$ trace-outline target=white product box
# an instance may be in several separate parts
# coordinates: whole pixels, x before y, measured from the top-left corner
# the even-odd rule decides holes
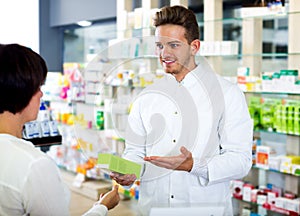
[[[243,195],[243,188],[244,182],[239,180],[234,180],[230,183],[232,183],[232,191],[233,197],[234,197],[238,199],[242,199]]]
[[[266,203],[267,201],[267,196],[265,195],[257,195],[257,204],[262,205]]]
[[[287,198],[281,197],[277,197],[275,200],[275,207],[284,209],[285,207],[285,205]]]
[[[269,159],[269,169],[275,170],[279,171],[280,170],[281,158],[280,156],[270,156]]]
[[[289,210],[290,211],[296,212],[296,213],[300,214],[300,200],[298,199],[293,200],[287,199],[285,203],[285,209]]]
[[[236,41],[222,41],[221,44],[221,55],[237,55],[238,53],[238,42]]]
[[[253,189],[251,192],[251,202],[256,203],[257,201],[257,192],[260,190],[256,189]]]
[[[271,205],[275,205],[276,195],[276,193],[272,192],[268,192],[267,195],[267,203],[269,203]]]
[[[254,187],[253,185],[248,184],[244,184],[243,188],[242,192],[243,190],[243,200],[249,202],[251,202],[251,192]]]

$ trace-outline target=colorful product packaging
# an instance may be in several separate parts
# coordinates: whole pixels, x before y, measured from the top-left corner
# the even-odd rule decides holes
[[[125,159],[108,153],[100,153],[98,156],[98,161],[97,166],[100,168],[119,173],[124,174],[135,174],[138,180],[140,177],[142,165]]]

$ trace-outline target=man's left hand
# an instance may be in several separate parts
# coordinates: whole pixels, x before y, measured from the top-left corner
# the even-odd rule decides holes
[[[180,154],[176,156],[169,156],[165,157],[159,156],[148,156],[144,157],[144,160],[149,162],[157,166],[169,169],[186,171],[190,172],[193,166],[193,162],[192,153],[182,146],[180,149],[181,154]]]

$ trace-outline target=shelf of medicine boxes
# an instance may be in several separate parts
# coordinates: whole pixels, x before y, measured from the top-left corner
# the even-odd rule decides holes
[[[272,172],[279,173],[291,176],[300,177],[300,171],[299,169],[298,173],[294,174],[284,172],[278,171],[280,170],[270,169],[266,168],[258,167],[255,165],[253,165],[252,168],[259,169]]]
[[[73,173],[82,173],[86,176],[86,180],[104,180],[111,181],[109,175],[105,172],[99,172],[96,167],[94,167],[95,163],[95,159],[92,157],[87,160],[83,160],[82,163],[78,164],[76,170],[72,169],[72,170],[68,169],[65,164],[61,163],[57,165],[62,169],[66,170]],[[133,187],[129,189],[120,186],[118,191],[126,197],[137,199],[139,195],[138,191],[139,187],[139,181],[136,181]],[[84,130],[90,130],[96,132],[114,134],[110,133],[108,129],[104,130],[100,130],[95,127],[88,128],[87,124],[82,118],[78,126]],[[64,100],[51,101],[59,104],[63,104],[67,106],[78,104],[85,105],[91,107],[98,106],[91,103],[86,104],[85,102],[78,101],[68,102]],[[68,119],[64,119],[64,123],[60,122],[59,127],[65,126],[68,127],[73,127],[76,123],[76,119],[73,115],[72,117],[70,117],[74,120],[68,121]],[[77,141],[77,145],[73,147],[75,151],[80,152],[84,151],[80,148],[87,144],[89,144],[82,140],[78,140],[79,137],[76,137]],[[115,142],[119,142],[124,143],[125,141],[124,139],[113,134],[110,138]],[[116,145],[113,149],[119,149]],[[100,106],[101,110],[105,108]],[[79,144],[78,142],[84,142]],[[117,145],[117,143],[114,144]],[[87,155],[89,154],[84,154]]]
[[[96,111],[102,111],[103,113],[112,112],[112,114],[124,114],[124,115],[128,114],[128,108],[124,108],[124,104],[121,109],[114,105],[116,104],[108,105],[108,106],[114,108],[111,110],[106,110],[109,108],[105,108],[105,104],[103,102],[104,99],[109,98],[115,103],[118,99],[114,97],[119,94],[115,92],[111,92],[109,96],[105,95],[102,99],[100,104],[98,104],[99,100],[95,98],[100,95],[96,93],[88,93],[90,97],[89,102],[85,101],[80,101],[72,100],[74,101],[60,100],[54,100],[50,102],[54,106],[53,110],[66,110],[59,113],[56,117],[59,122],[69,125],[74,125],[83,129],[88,129],[98,131],[104,130],[108,130],[106,128],[100,129],[96,124],[95,117],[96,119]],[[141,86],[141,83],[137,85],[128,85],[122,84],[114,86],[109,84],[104,84],[104,87],[111,87],[112,91],[118,91],[117,88],[123,88],[129,90],[127,91],[131,91],[136,88],[137,93],[152,82],[144,81]],[[123,138],[114,135],[110,137],[117,141],[123,141]],[[88,113],[89,116],[88,119],[85,119],[84,113]],[[109,130],[108,134],[112,134]],[[104,90],[105,93],[108,90]],[[64,108],[60,107],[64,105]],[[67,113],[63,113],[66,111],[67,109]]]
[[[73,126],[75,131],[79,129],[93,131],[97,133],[101,133],[101,136],[112,140],[113,145],[118,145],[115,143],[118,142],[124,143],[124,138],[119,136],[117,133],[115,133],[113,129],[104,128],[100,128],[100,127],[96,125],[96,111],[102,111],[103,113],[108,112],[103,105],[104,104],[99,105],[92,103],[88,103],[81,101],[74,101],[71,103],[74,107],[74,113],[73,113],[68,116],[72,118],[71,122],[66,119],[65,119],[63,124],[69,126]],[[129,113],[124,110],[124,109],[120,111],[114,109],[111,111],[117,114],[125,114]],[[88,119],[85,119],[84,113],[88,113],[89,114]],[[119,149],[115,146],[114,146],[114,149]],[[108,121],[108,119],[104,119],[104,121]],[[106,117],[105,113],[103,117]],[[92,108],[92,113],[91,111]]]
[[[275,96],[277,95],[283,98],[286,98],[290,96],[296,96],[300,97],[300,91],[299,93],[297,92],[293,92],[285,91],[287,92],[282,91],[278,91],[275,90],[271,91],[246,91],[243,93],[248,94],[265,95],[263,94],[268,95],[275,95]]]
[[[263,205],[253,202],[249,202],[239,198],[233,197],[235,200],[240,201],[246,204],[251,206],[250,208],[251,211],[253,206],[255,208],[262,207],[265,211],[266,215],[276,215],[280,214],[281,215],[298,216],[298,213],[296,212],[281,208],[275,207],[277,206],[265,204]],[[255,213],[254,213],[254,215],[258,215]],[[257,212],[256,210],[254,211]]]
[[[251,116],[254,120],[254,139],[260,139],[263,146],[264,145],[270,145],[274,148],[286,154],[299,156],[300,152],[300,128],[295,127],[294,125],[298,125],[299,121],[299,115],[298,111],[293,114],[298,113],[294,118],[286,118],[286,122],[291,122],[294,127],[287,128],[287,123],[285,127],[285,132],[279,131],[277,129],[283,130],[277,124],[281,122],[282,118],[277,118],[282,114],[275,111],[280,111],[277,106],[279,102],[279,107],[287,107],[300,106],[299,97],[300,99],[300,94],[291,92],[258,92],[245,92]],[[299,174],[290,174],[285,172],[281,172],[277,170],[258,167],[254,164],[253,169],[253,174],[251,171],[245,179],[249,182],[256,184],[267,183],[265,181],[273,183],[278,186],[282,187],[284,190],[293,191],[299,196]],[[270,104],[264,109],[261,105],[262,102],[266,102]],[[270,117],[270,121],[262,120],[266,116]],[[279,119],[280,121],[276,123],[271,119]],[[257,98],[250,103],[251,97]],[[260,177],[253,177],[257,175]],[[262,100],[263,97],[266,101]],[[281,174],[281,177],[277,176]]]
[[[260,139],[261,135],[266,136],[264,135],[280,138],[287,142],[290,146],[295,148],[294,154],[299,155],[300,152],[296,152],[299,148],[300,142],[300,104],[299,100],[300,96],[300,93],[274,92],[245,92],[251,117],[254,119],[254,138]],[[283,120],[285,123],[282,127]],[[266,120],[263,118],[267,116]]]
[[[266,52],[250,53],[244,54],[240,52],[239,43],[237,40],[230,40],[226,41],[201,41],[200,49],[196,56],[198,57],[202,56],[207,57],[221,57],[225,59],[236,59],[238,60],[244,57],[261,57],[267,59],[286,59],[290,56],[294,55],[295,56],[300,55],[300,52],[289,53],[287,52]],[[120,62],[125,63],[133,60],[157,59],[158,57],[155,53],[155,44],[153,40],[155,36],[147,36],[143,39],[137,38],[139,37],[129,39],[121,40],[117,43],[110,46],[110,52],[115,52],[112,50],[117,49],[118,51],[117,54],[111,55],[106,60],[106,64],[109,65],[116,63],[120,64]],[[132,45],[125,44],[130,42],[130,40],[141,40],[141,42],[137,42],[140,46],[136,51]],[[143,48],[143,44],[142,40],[147,40],[145,44],[147,44],[148,48]],[[121,52],[118,50],[128,50],[132,51],[124,52],[126,51]]]
[[[268,92],[246,91],[245,94],[247,100],[250,113],[251,116],[254,120],[254,131],[256,135],[262,132],[277,135],[285,135],[290,136],[299,137],[300,133],[300,127],[299,123],[300,119],[300,93],[286,92]],[[286,120],[286,124],[282,127],[280,126],[282,119]],[[262,119],[266,114],[268,118],[269,117],[266,121]],[[283,116],[284,114],[283,118],[278,118]]]
[[[97,153],[91,153],[92,147],[90,142],[94,141],[96,142],[98,138],[95,135],[95,133],[89,133],[97,130],[96,129],[86,129],[88,126],[87,121],[83,122],[83,119],[76,119],[74,107],[70,108],[72,106],[76,106],[76,104],[83,104],[83,102],[74,101],[72,102],[64,100],[51,100],[51,108],[54,115],[56,119],[59,123],[58,124],[59,129],[63,137],[63,142],[61,147],[52,149],[50,150],[54,150],[49,152],[50,156],[54,159],[59,167],[73,173],[82,173],[86,175],[88,179],[105,179],[110,178],[103,173],[99,173],[98,168],[93,168],[97,157]],[[79,124],[77,126],[73,123],[77,121],[82,124],[86,124],[84,126]],[[98,130],[100,133],[105,132]]]
[[[52,111],[53,112],[53,116],[58,123],[59,130],[63,132],[61,133],[66,133],[66,131],[68,131],[75,132],[79,127],[82,128],[92,128],[92,123],[84,120],[82,116],[76,116],[76,104],[86,104],[82,101],[78,101],[60,100],[52,100],[48,102],[50,102]],[[74,122],[76,122],[76,126],[75,127]]]

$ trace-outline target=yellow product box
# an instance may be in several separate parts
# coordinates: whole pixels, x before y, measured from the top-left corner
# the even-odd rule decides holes
[[[298,164],[300,164],[300,156],[295,156],[290,155],[283,157],[282,160],[283,163]]]
[[[99,155],[98,153],[98,158],[97,167],[119,173],[124,174],[135,174],[138,180],[140,177],[140,176],[142,165],[114,155],[106,153],[100,153]]]
[[[284,156],[283,158],[282,156],[280,167],[280,171],[286,173],[292,173],[292,166],[295,165],[299,165],[300,163],[300,156]]]

